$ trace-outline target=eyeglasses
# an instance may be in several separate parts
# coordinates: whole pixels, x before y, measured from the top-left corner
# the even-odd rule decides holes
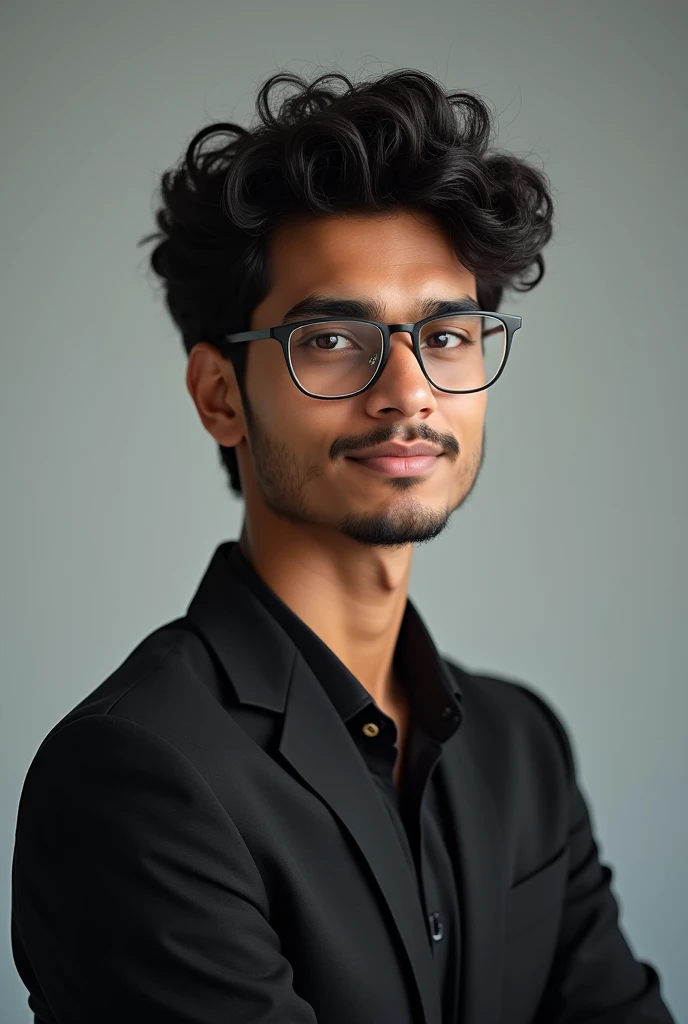
[[[515,315],[476,311],[469,313],[430,317],[415,323],[389,324],[355,318],[319,318],[268,328],[221,335],[217,346],[224,357],[229,358],[229,345],[274,337],[280,344],[293,382],[307,396],[326,400],[351,397],[369,389],[379,377],[391,353],[391,333],[408,332],[412,338],[413,350],[427,380],[440,391],[457,394],[478,392],[494,384],[504,370],[515,331],[521,327],[522,317]]]

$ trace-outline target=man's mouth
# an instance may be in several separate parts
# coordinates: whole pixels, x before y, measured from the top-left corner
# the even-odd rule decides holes
[[[397,477],[422,475],[431,471],[435,466],[444,453],[439,454],[402,456],[396,455],[366,456],[368,457],[352,456],[348,457],[348,460],[368,470],[387,476]]]

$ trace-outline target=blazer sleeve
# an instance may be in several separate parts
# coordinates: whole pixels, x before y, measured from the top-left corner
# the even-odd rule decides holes
[[[293,973],[268,918],[267,898],[260,874],[238,830],[198,771],[179,750],[147,728],[113,715],[94,715],[70,721],[45,739],[29,769],[20,800],[13,863],[13,924],[21,938],[26,969],[36,979],[56,1024],[113,1024],[134,1018],[152,1024],[227,1024],[231,1021],[261,1024],[317,1024],[313,1008],[292,988]]]
[[[537,701],[554,728],[565,757],[568,782],[568,808],[570,863],[567,889],[554,960],[534,1024],[676,1024],[661,996],[659,975],[650,964],[636,959],[619,924],[619,907],[611,887],[614,872],[608,865],[601,863],[588,804],[579,784],[577,764],[567,729],[548,703],[528,688],[524,687],[529,696]]]

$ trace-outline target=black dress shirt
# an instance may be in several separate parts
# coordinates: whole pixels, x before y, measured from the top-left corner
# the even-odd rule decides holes
[[[454,723],[453,735],[460,722],[459,691],[409,599],[407,603],[394,656],[394,668],[409,697],[410,713],[404,769],[401,775],[399,796],[393,782],[393,770],[397,756],[395,723],[377,705],[369,693],[326,644],[264,582],[235,543],[229,557],[241,577],[291,637],[317,677],[348,730],[371,773],[398,834],[400,845],[414,870],[436,969],[444,1024],[454,1024],[458,1019],[460,972],[460,918],[453,865],[458,859],[445,826],[448,813],[444,791],[433,769],[442,755],[443,741],[436,736],[447,735],[447,723]]]

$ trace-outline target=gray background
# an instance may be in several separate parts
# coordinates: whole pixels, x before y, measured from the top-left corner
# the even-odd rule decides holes
[[[544,280],[529,296],[507,298],[502,308],[524,317],[505,373],[488,397],[486,460],[479,485],[442,538],[417,550],[411,590],[442,649],[469,666],[527,682],[548,697],[570,728],[604,857],[613,867],[624,927],[637,954],[656,964],[676,1018],[688,1020],[686,866],[686,438],[685,390],[688,366],[686,291],[686,7],[681,2],[473,3],[397,0],[283,3],[254,0],[241,11],[226,3],[41,3],[6,5],[1,23],[2,191],[0,436],[2,493],[0,624],[2,699],[0,807],[1,1020],[28,1022],[26,995],[12,964],[9,943],[9,875],[17,801],[30,760],[48,729],[113,670],[146,634],[184,611],[217,542],[238,536],[243,506],[228,494],[212,439],[204,431],[184,385],[185,355],[136,241],[153,227],[153,188],[196,130],[212,120],[247,120],[258,83],[270,72],[339,70],[366,76],[405,66],[427,70],[453,89],[476,90],[498,115],[499,144],[543,166],[555,191],[557,226]]]

